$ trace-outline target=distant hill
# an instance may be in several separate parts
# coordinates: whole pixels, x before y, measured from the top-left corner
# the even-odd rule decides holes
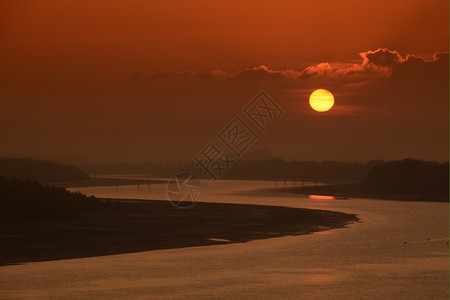
[[[100,201],[93,197],[88,197],[80,193],[72,193],[60,187],[46,186],[34,181],[24,181],[16,179],[7,179],[0,176],[0,223],[13,220],[54,219],[80,216],[84,211],[100,206]]]
[[[242,160],[247,161],[262,160],[266,160],[275,158],[277,156],[274,156],[270,150],[266,149],[260,149],[258,150],[251,150],[244,153],[242,157]]]
[[[287,161],[277,158],[270,159],[247,161],[238,161],[231,165],[230,170],[224,174],[224,178],[282,180],[288,180],[322,182],[354,182],[362,180],[370,171],[376,165],[382,163],[382,161],[375,160],[363,163],[359,162],[327,161],[318,162],[316,161]]]
[[[445,163],[429,162],[416,159],[405,159],[400,161],[394,161],[381,164],[374,167],[360,185],[368,189],[392,193],[411,194],[434,195],[448,195],[449,189],[449,163]]]
[[[281,189],[286,192],[302,194],[329,195],[346,198],[347,197],[384,199],[394,200],[417,201],[449,202],[449,163],[443,163],[431,162],[415,159],[406,159],[399,161],[384,162],[376,165],[370,170],[365,178],[359,182],[355,183],[336,184],[312,186],[294,186]]]
[[[33,180],[45,183],[71,181],[88,179],[90,176],[80,169],[76,167],[55,162],[22,158],[0,158],[0,176],[7,178],[14,178],[24,180]]]
[[[279,158],[267,158],[269,159],[249,160],[238,160],[231,163],[228,171],[224,171],[222,179],[254,179],[277,180],[313,181],[322,182],[357,182],[362,180],[371,170],[375,166],[384,162],[380,160],[374,160],[367,162],[359,162],[325,161],[321,162],[313,161],[286,161]],[[185,162],[145,163],[136,164],[128,163],[92,163],[83,165],[82,168],[93,174],[143,174],[156,177],[170,177],[182,170],[191,172],[195,174],[202,174],[202,169],[194,166],[193,161],[183,161]],[[265,151],[257,152],[262,156],[267,154]]]

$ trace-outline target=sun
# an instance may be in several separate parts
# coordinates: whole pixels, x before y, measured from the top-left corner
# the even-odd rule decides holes
[[[333,94],[329,91],[325,89],[318,89],[311,93],[311,94],[309,98],[309,103],[310,105],[315,111],[320,112],[324,112],[328,111],[333,107],[334,103],[334,98]]]

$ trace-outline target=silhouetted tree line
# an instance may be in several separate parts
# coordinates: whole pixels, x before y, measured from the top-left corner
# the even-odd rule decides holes
[[[80,169],[76,167],[55,162],[22,158],[0,158],[0,176],[8,178],[14,178],[24,180],[34,180],[45,183],[50,182],[59,182],[79,180],[88,179],[90,176]]]
[[[449,163],[444,163],[430,162],[414,159],[403,159],[405,160],[388,162],[375,166],[361,183],[361,186],[378,191],[406,194],[439,195],[449,195]]]
[[[96,175],[99,174],[143,174],[156,177],[170,177],[179,171],[188,169],[194,163],[190,161],[175,162],[171,162],[167,161],[165,162],[155,162],[133,163],[118,162],[110,163],[87,163],[79,166],[90,174]]]
[[[321,162],[311,161],[287,161],[277,158],[272,158],[261,160],[241,160],[233,161],[229,166],[229,170],[223,172],[223,179],[254,179],[277,180],[315,181],[322,182],[334,182],[359,181],[365,178],[372,168],[377,165],[384,162],[380,160],[374,160],[367,162],[359,162],[325,161]],[[161,177],[170,177],[181,170],[190,171],[194,173],[202,173],[202,169],[194,166],[194,163],[190,161],[184,162],[144,163],[137,164],[127,163],[93,163],[82,166],[83,168],[92,174],[146,174],[150,176]]]
[[[16,179],[7,179],[0,176],[0,223],[6,221],[26,219],[52,219],[74,217],[80,216],[83,212],[100,206],[100,201],[94,197],[89,197],[78,192],[74,193],[68,191],[63,188],[50,186],[41,184],[35,181],[24,181]]]
[[[272,159],[249,161],[238,161],[232,165],[229,171],[224,174],[224,178],[258,179],[277,180],[286,180],[332,182],[358,181],[364,178],[374,166],[383,162],[374,160],[366,163],[352,162],[326,161],[321,162],[313,161],[287,161],[277,158]]]

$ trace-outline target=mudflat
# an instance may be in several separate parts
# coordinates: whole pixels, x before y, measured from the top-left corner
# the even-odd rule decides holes
[[[123,200],[104,200],[102,208],[85,214],[79,218],[64,220],[29,221],[11,222],[0,226],[0,265],[106,255],[175,248],[244,242],[252,240],[291,235],[299,235],[336,228],[340,228],[359,220],[355,215],[338,212],[323,210],[255,205],[212,203],[202,202],[189,209],[179,209],[173,206],[167,201],[154,200],[146,201],[121,199]]]

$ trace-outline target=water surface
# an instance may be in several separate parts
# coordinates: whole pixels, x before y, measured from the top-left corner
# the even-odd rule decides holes
[[[322,209],[357,214],[361,221],[346,228],[327,231],[309,235],[275,238],[236,244],[196,247],[37,263],[0,267],[0,298],[93,298],[116,299],[145,297],[159,299],[268,299],[363,299],[448,299],[449,266],[448,227],[448,203],[435,203],[356,199],[339,200],[331,199],[318,199],[266,190],[276,185],[269,181],[219,181],[214,184],[210,182],[201,182],[205,190],[201,201],[273,205]],[[132,186],[79,188],[72,189],[99,196],[111,198],[166,199],[164,184],[148,188]]]

